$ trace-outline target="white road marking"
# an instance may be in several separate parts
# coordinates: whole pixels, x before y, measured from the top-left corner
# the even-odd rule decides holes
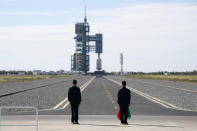
[[[109,99],[111,100],[112,104],[114,104],[114,108],[116,111],[117,107],[117,105],[116,107],[115,102],[110,92],[104,83],[102,79],[101,82],[102,83],[105,90]]]
[[[167,102],[151,96],[147,94],[135,89],[131,87],[128,86],[126,87],[135,93],[140,95],[141,96],[145,97],[145,98],[150,100],[163,106],[167,108],[168,108],[184,111],[188,111],[197,112],[197,111],[193,110],[189,110],[180,108],[171,104]],[[121,83],[118,82],[110,78],[106,77],[105,78],[121,86]]]
[[[68,97],[66,97],[66,98],[52,108],[54,110],[61,109],[65,109],[69,104]],[[82,93],[82,91],[96,78],[94,77],[91,79],[86,83],[80,87]]]

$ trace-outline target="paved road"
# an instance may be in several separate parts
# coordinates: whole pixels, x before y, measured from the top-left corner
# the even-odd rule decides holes
[[[29,91],[8,96],[0,98],[0,105],[33,105],[38,106],[40,110],[39,115],[70,115],[70,107],[67,100],[66,101],[68,87],[72,86],[71,85],[71,79],[70,81],[57,84],[46,87],[33,90],[29,90]],[[84,77],[79,80],[79,85],[82,91],[82,102],[80,106],[79,113],[82,115],[116,115],[118,110],[117,99],[117,93],[120,88],[119,85],[103,77],[95,78],[90,76],[88,77]],[[132,115],[163,116],[197,116],[197,112],[193,112],[181,111],[166,108],[139,95],[132,92],[131,104],[130,108]],[[54,110],[53,107],[58,104],[62,105],[59,107]],[[83,85],[88,82],[89,84],[81,87]],[[44,109],[50,109],[48,110],[42,110]],[[27,112],[26,114],[32,114]]]
[[[130,125],[121,125],[119,120],[113,115],[114,116],[106,115],[87,115],[89,116],[84,115],[80,116],[80,125],[75,125],[71,124],[70,120],[70,116],[56,115],[51,116],[41,115],[43,116],[39,116],[39,125],[38,127],[39,131],[96,131],[149,131],[196,131],[197,127],[196,123],[197,119],[197,117],[187,116],[133,116],[131,120],[128,121]],[[36,122],[32,119],[36,116],[31,116],[27,115],[29,116],[10,116],[6,118],[4,116],[3,123],[4,124],[8,124],[6,125],[12,124],[16,125],[17,124],[25,125],[34,123]],[[4,126],[6,127],[1,127],[2,131],[8,131],[12,130],[17,131],[35,131],[35,127],[28,127],[12,126],[14,127]]]
[[[102,77],[103,78],[97,78],[92,81],[86,88],[82,93],[82,103],[81,103],[79,111],[81,115],[114,115],[116,114],[118,110],[117,99],[117,93],[120,88],[121,87],[117,84],[109,80]],[[180,111],[166,108],[141,96],[132,92],[131,93],[131,104],[130,108],[132,115],[141,115],[162,116],[197,116],[197,112],[192,112]],[[63,110],[53,111],[49,111],[39,112],[42,114],[56,114],[54,115],[63,114],[70,114],[70,106],[68,106]]]
[[[177,107],[178,108],[188,110],[196,110],[197,112],[197,84],[192,84],[180,82],[176,82],[161,80],[142,79],[131,78],[115,76],[108,76],[108,78],[110,78],[118,82],[125,80],[127,81],[127,85],[135,89],[145,93],[156,98],[158,98],[171,104]]]
[[[0,89],[1,95],[7,93],[11,93],[15,91],[19,93],[9,95],[7,96],[0,97],[0,106],[37,106],[39,110],[40,109],[46,109],[50,108],[54,106],[60,101],[66,97],[68,92],[68,88],[72,86],[72,82],[73,78],[78,80],[78,85],[80,86],[87,82],[90,78],[93,78],[90,76],[86,76],[88,77],[80,76],[82,77],[62,78],[48,79],[35,81],[27,82],[21,83],[23,82],[16,83],[16,87],[14,85],[15,83],[11,83],[5,84],[0,85]]]

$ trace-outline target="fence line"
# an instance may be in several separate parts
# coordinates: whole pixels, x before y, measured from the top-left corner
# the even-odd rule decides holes
[[[6,126],[11,126],[9,127],[18,126],[25,126],[23,127],[28,126],[36,127],[36,131],[38,131],[38,109],[36,107],[30,106],[25,106],[27,107],[23,106],[0,106],[0,131],[2,131],[1,128],[1,127]],[[2,122],[2,109],[34,109],[36,113],[35,116],[36,114],[35,121],[36,121],[35,124],[27,125],[20,125],[14,124],[16,125],[7,124],[3,125]]]

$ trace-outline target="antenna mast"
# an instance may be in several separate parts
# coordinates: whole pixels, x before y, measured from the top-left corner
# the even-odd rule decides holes
[[[87,23],[86,10],[87,7],[85,5],[84,12],[84,22]]]

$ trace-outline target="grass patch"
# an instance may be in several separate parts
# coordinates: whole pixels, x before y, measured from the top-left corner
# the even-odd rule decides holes
[[[0,75],[0,83],[16,82],[22,82],[35,80],[48,79],[53,78],[66,77],[70,77],[73,75],[26,75],[22,76],[14,75]]]
[[[128,75],[128,77],[132,78],[147,79],[151,79],[164,80],[175,81],[188,82],[197,83],[197,75]]]

